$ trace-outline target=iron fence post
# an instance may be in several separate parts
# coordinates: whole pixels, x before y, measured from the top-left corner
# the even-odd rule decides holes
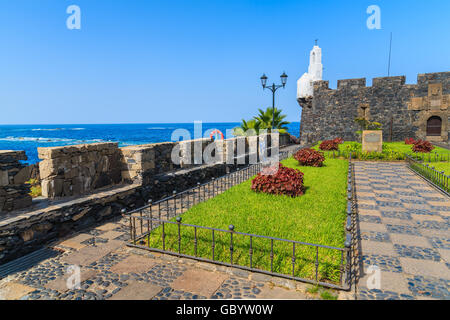
[[[234,227],[235,229],[234,225],[229,225],[229,230],[231,231],[230,234],[230,262],[232,266],[233,264],[233,252],[234,248],[233,245],[233,239]]]
[[[178,227],[178,253],[181,254],[181,225],[182,217],[177,217],[176,220]]]
[[[149,199],[148,202],[149,207],[150,211],[149,209],[149,214],[150,218],[148,222],[149,226],[149,232],[153,229],[152,212],[152,199]]]
[[[174,206],[174,213],[176,217],[177,214],[177,210],[176,197],[177,193],[175,189],[173,192]]]

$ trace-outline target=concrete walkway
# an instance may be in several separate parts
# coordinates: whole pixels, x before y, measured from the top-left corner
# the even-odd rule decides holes
[[[450,299],[450,198],[439,192],[407,168],[404,163],[355,162],[355,172],[360,234],[360,278],[357,288],[357,299]]]

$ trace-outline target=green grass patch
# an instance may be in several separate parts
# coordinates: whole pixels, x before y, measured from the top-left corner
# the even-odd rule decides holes
[[[286,166],[298,169],[304,173],[305,195],[296,198],[258,193],[251,190],[251,179],[230,189],[214,198],[193,207],[182,216],[182,223],[191,224],[228,230],[230,223],[236,227],[234,231],[343,248],[345,236],[344,226],[346,215],[346,195],[348,162],[337,159],[327,159],[322,168],[301,167],[295,159],[291,158],[281,162]],[[181,226],[181,253],[212,259],[212,230],[197,229],[197,254],[195,250],[194,239],[194,228]],[[319,281],[339,282],[341,254],[338,250],[319,248]],[[302,245],[295,245],[295,276],[304,278],[315,279],[315,267],[316,247]],[[292,275],[292,265],[293,247],[291,243],[274,241],[273,272]],[[253,238],[253,267],[269,271],[271,267],[270,259],[271,243],[270,239]],[[250,266],[249,253],[250,237],[234,234],[233,239],[233,261],[235,265]],[[215,242],[214,259],[224,262],[230,263],[230,233],[215,232]],[[166,224],[165,228],[166,238],[166,250],[178,252],[178,225]],[[160,227],[153,231],[149,239],[150,247],[162,249],[162,231]]]
[[[415,158],[423,161],[434,162],[438,162],[444,159],[450,159],[450,151],[446,149],[436,146],[434,150],[430,153],[414,153],[412,150],[412,145],[407,145],[403,142],[383,142],[383,152],[362,152],[362,143],[347,141],[339,145],[339,151],[324,151],[326,156],[339,156],[343,158],[348,158],[350,151],[353,159],[364,160],[393,161],[405,160],[405,154],[411,155]],[[319,150],[319,146],[321,141],[312,148]]]
[[[337,300],[338,296],[333,294],[328,291],[324,291],[326,290],[322,291],[320,295],[323,300]]]
[[[429,163],[424,163],[425,165],[427,164],[431,167],[432,167],[439,172],[443,172],[447,175],[450,175],[450,162],[427,162]]]
[[[36,198],[42,196],[42,189],[39,181],[35,179],[31,179],[26,182],[26,183],[31,185],[30,191],[29,195],[30,194],[32,198]]]
[[[315,285],[308,287],[305,291],[316,299],[319,295],[321,299],[326,300],[336,300],[338,299],[338,295],[333,291],[320,286]]]

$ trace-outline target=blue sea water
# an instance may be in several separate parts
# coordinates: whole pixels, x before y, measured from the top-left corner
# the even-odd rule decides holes
[[[39,162],[37,151],[37,147],[50,147],[79,144],[101,142],[118,142],[120,147],[124,146],[171,141],[172,133],[177,129],[184,129],[189,131],[193,140],[194,136],[194,123],[171,123],[166,124],[115,124],[43,125],[0,125],[0,150],[25,150],[28,158],[26,162],[31,164]],[[202,123],[202,137],[208,130],[217,129],[221,131],[225,134],[227,129],[231,129],[239,125],[239,123]],[[300,124],[299,122],[294,122],[288,125],[288,129],[291,134],[298,136]]]

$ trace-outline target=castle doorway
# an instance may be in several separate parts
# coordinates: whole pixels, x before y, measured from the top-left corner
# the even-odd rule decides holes
[[[427,136],[441,136],[442,124],[442,120],[441,118],[437,116],[432,116],[434,117],[429,118],[427,122]]]

